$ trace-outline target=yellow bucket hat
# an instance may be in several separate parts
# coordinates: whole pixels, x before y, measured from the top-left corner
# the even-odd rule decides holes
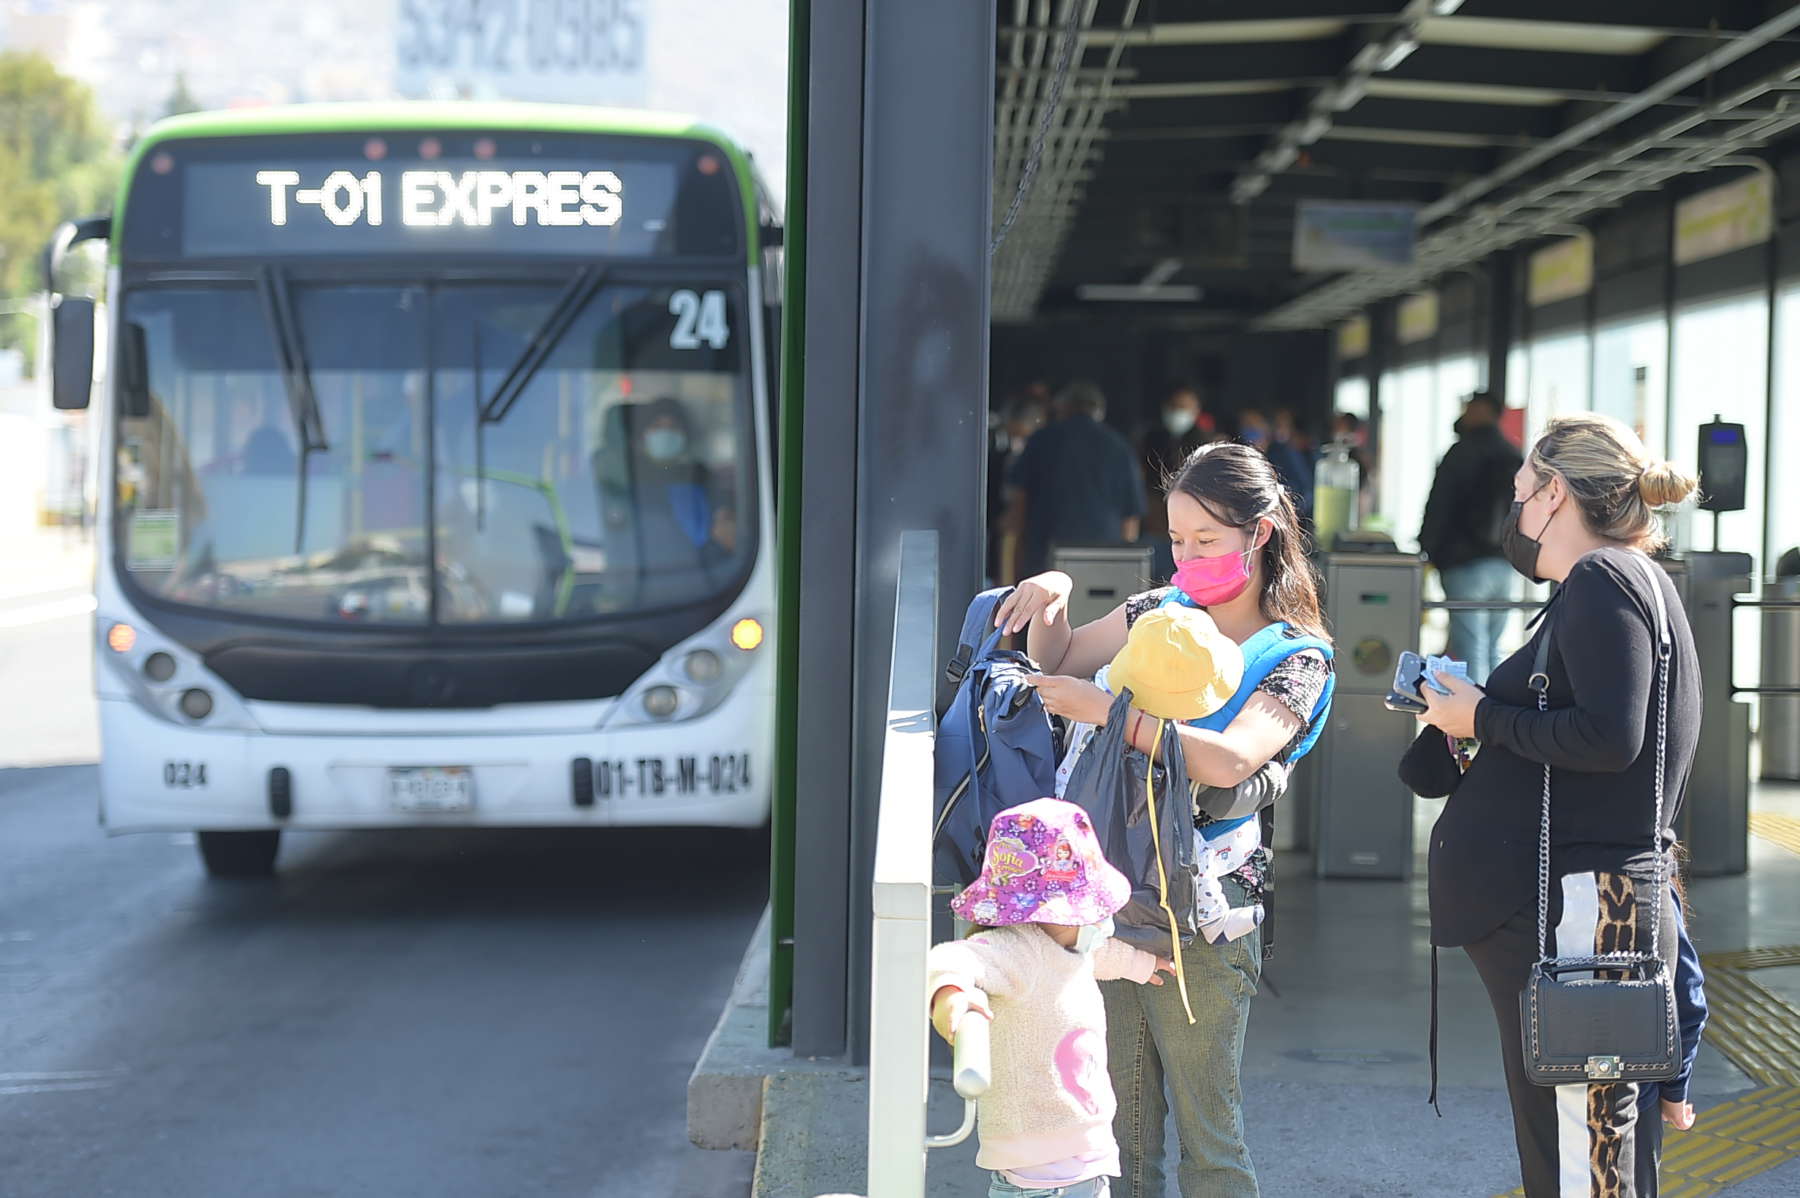
[[[1171,606],[1152,610],[1135,621],[1126,644],[1111,663],[1107,681],[1114,691],[1130,689],[1135,707],[1156,718],[1186,721],[1203,718],[1221,709],[1230,699],[1242,681],[1244,666],[1239,646],[1221,633],[1206,612],[1194,608]]]

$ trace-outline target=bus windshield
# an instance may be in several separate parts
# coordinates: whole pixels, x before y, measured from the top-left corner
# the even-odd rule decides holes
[[[635,280],[590,269],[559,278],[353,282],[262,279],[134,286],[124,294],[115,470],[115,547],[123,576],[150,598],[278,620],[398,626],[468,626],[576,621],[712,599],[744,581],[755,548],[754,449],[742,294],[720,278]]]

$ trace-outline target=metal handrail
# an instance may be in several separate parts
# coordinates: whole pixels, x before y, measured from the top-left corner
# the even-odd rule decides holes
[[[901,535],[888,697],[888,717],[881,764],[872,893],[868,1162],[868,1198],[919,1198],[924,1192],[926,1146],[961,1141],[972,1127],[972,1112],[965,1106],[964,1126],[949,1137],[927,1137],[926,1113],[929,1079],[929,1026],[926,960],[931,940],[933,761],[937,645],[938,543],[935,531],[907,531]],[[964,1018],[957,1035],[957,1086],[967,1105],[984,1090],[988,1073],[986,1019]]]
[[[952,1072],[953,1088],[965,1101],[962,1120],[957,1129],[949,1134],[928,1136],[925,1143],[928,1149],[952,1147],[965,1141],[975,1128],[977,1112],[977,1101],[991,1087],[990,1019],[976,1011],[966,1013],[957,1028],[954,1039]]]

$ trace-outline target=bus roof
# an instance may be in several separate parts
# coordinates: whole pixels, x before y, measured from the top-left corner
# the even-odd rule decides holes
[[[128,201],[130,185],[145,154],[166,141],[198,138],[419,129],[488,129],[577,133],[603,133],[650,137],[687,137],[711,142],[727,155],[737,173],[751,246],[759,244],[759,193],[755,169],[743,147],[729,134],[692,116],[648,110],[544,103],[452,101],[447,102],[399,101],[367,103],[318,103],[198,112],[162,119],[150,127],[134,145],[122,172],[113,215],[114,233],[109,251],[114,262],[118,262],[120,224]]]

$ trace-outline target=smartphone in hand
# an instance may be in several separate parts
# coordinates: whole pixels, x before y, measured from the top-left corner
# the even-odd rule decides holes
[[[1419,654],[1409,651],[1404,651],[1400,654],[1391,688],[1383,701],[1390,710],[1416,715],[1425,713],[1428,709],[1420,694],[1420,689],[1424,682],[1425,660]]]

